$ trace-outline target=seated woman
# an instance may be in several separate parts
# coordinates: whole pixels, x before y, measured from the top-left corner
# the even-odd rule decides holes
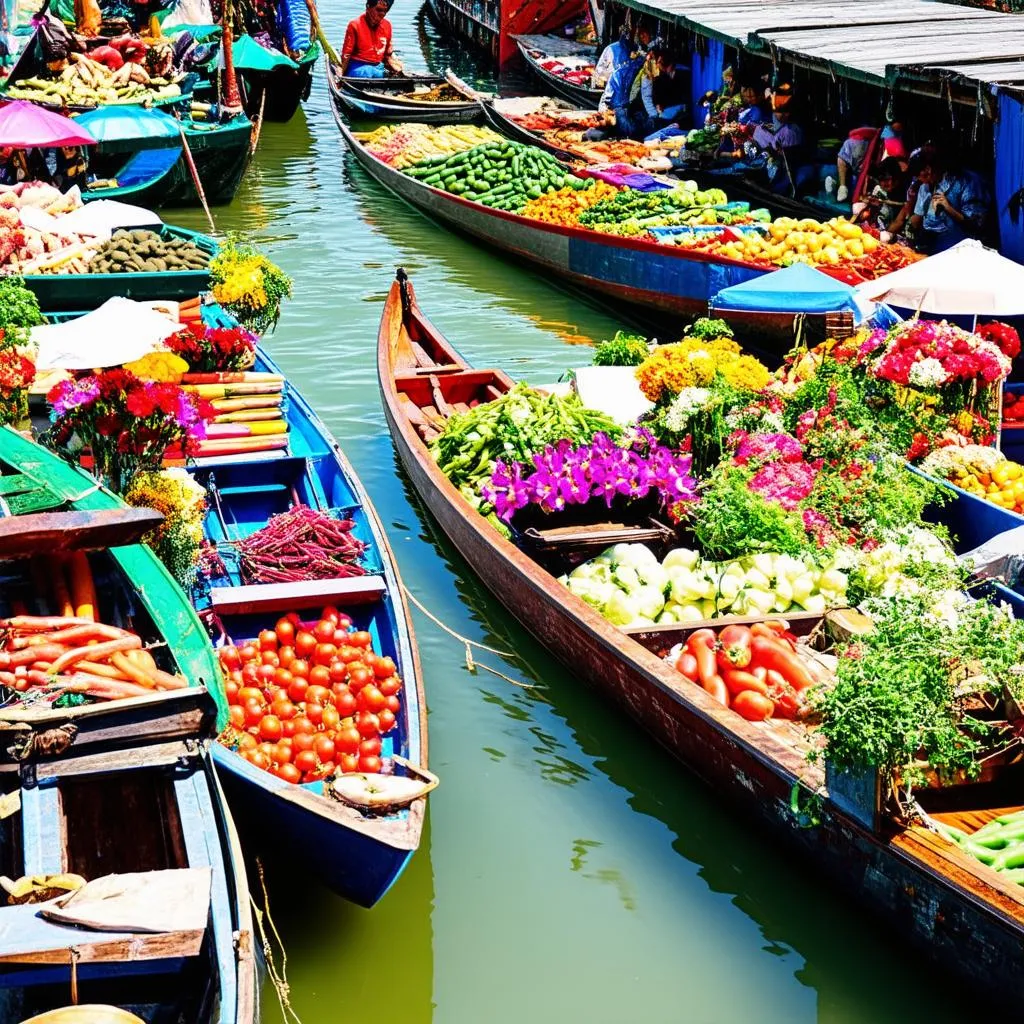
[[[777,193],[792,191],[792,182],[790,169],[796,166],[804,141],[803,129],[793,120],[794,96],[792,86],[784,84],[777,87],[772,96],[772,121],[757,124],[746,148],[748,155],[753,157],[752,166],[759,166],[765,171],[770,187]]]
[[[920,185],[910,222],[915,234],[915,248],[927,254],[942,252],[968,237],[978,238],[984,229],[991,203],[989,191],[979,175],[973,171],[953,166],[936,147],[926,146],[912,154],[908,170]]]
[[[906,175],[904,165],[895,156],[888,156],[879,165],[875,174],[876,183],[862,201],[853,204],[853,218],[855,223],[866,224],[892,237],[892,227],[904,206],[906,197]]]

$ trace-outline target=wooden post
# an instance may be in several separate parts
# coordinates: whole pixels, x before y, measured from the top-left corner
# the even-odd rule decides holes
[[[234,66],[232,49],[233,41],[231,0],[223,0],[222,33],[222,41],[225,63],[224,76],[226,80],[224,106],[233,112],[240,110],[242,106]]]

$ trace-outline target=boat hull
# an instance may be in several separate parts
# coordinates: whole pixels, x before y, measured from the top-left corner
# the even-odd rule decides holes
[[[519,50],[530,71],[545,87],[583,109],[597,110],[603,91],[573,84],[545,69],[532,54],[530,48],[521,40],[516,40]]]
[[[480,104],[476,102],[437,104],[392,102],[382,99],[374,99],[367,91],[350,89],[342,86],[338,93],[339,100],[353,117],[384,121],[393,121],[430,124],[457,124],[478,122],[483,119],[483,112]]]
[[[579,156],[566,149],[554,145],[541,136],[524,128],[497,110],[492,102],[488,101],[484,103],[483,107],[486,119],[490,126],[498,132],[515,141],[541,149],[565,161],[579,161]]]
[[[223,205],[232,202],[248,167],[251,155],[252,124],[247,117],[241,117],[227,125],[220,126],[213,132],[194,127],[186,132],[188,141],[207,202],[212,205]],[[199,196],[186,162],[181,160],[166,183],[162,202],[162,206],[185,206],[199,203]]]
[[[319,51],[318,47],[312,59],[303,59],[297,68],[279,67],[271,71],[244,70],[238,73],[244,107],[247,115],[255,122],[261,115],[264,121],[283,123],[290,121],[310,94],[313,73]]]
[[[377,160],[358,142],[336,111],[337,122],[359,164],[377,181],[412,206],[449,227],[555,274],[590,293],[664,314],[690,314],[706,312],[709,298],[723,288],[761,276],[764,272],[734,263],[704,258],[675,248],[582,230],[545,225],[476,204],[425,185]]]
[[[403,322],[400,293],[395,285],[384,314],[378,346],[378,372],[386,418],[399,460],[426,508],[468,564],[506,609],[579,679],[584,680],[618,705],[654,738],[723,796],[730,798],[754,820],[774,830],[819,869],[834,878],[851,897],[891,921],[930,956],[986,990],[1018,999],[1024,992],[1024,923],[1019,898],[1003,892],[963,855],[920,827],[874,834],[826,801],[812,825],[799,821],[791,806],[796,785],[825,793],[823,773],[762,729],[741,721],[698,688],[678,682],[657,657],[622,634],[572,595],[479,517],[437,468],[404,411],[395,384],[390,359],[396,342],[395,325]]]
[[[427,0],[426,9],[440,25],[474,46],[495,61],[499,59],[499,28],[451,0]]]

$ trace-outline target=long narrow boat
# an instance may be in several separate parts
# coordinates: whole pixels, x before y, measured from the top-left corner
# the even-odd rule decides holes
[[[353,117],[382,121],[399,121],[435,124],[468,123],[483,120],[484,114],[480,101],[469,87],[454,76],[447,76],[430,83],[429,87],[446,86],[462,97],[457,100],[422,99],[416,92],[425,81],[413,78],[390,80],[393,84],[382,85],[373,80],[344,78],[338,74],[334,66],[328,72],[338,84],[337,98]]]
[[[323,510],[337,510],[356,522],[355,535],[368,546],[365,576],[308,583],[243,586],[236,567],[228,560],[229,576],[218,580],[198,602],[236,641],[255,637],[287,612],[311,613],[314,620],[325,605],[332,604],[351,616],[357,628],[370,631],[376,652],[394,658],[403,682],[397,729],[384,738],[383,758],[398,756],[417,768],[427,768],[427,720],[419,659],[402,583],[384,529],[366,493],[340,447],[301,395],[291,385],[285,385],[285,414],[288,424],[287,447],[258,455],[238,455],[199,459],[190,470],[211,496],[211,509],[204,524],[207,538],[215,543],[243,539],[265,526],[269,519],[299,503]],[[317,852],[306,862],[333,890],[359,905],[371,907],[387,892],[418,846],[425,812],[425,798],[388,814],[365,814],[334,799],[321,782],[295,786],[251,765],[234,751],[217,744],[213,754],[241,829],[256,842],[277,835],[290,846]],[[279,374],[278,369],[264,353],[257,359],[256,370]]]
[[[16,602],[46,614],[44,599],[28,567],[29,555],[62,551],[85,552],[98,588],[98,619],[139,633],[165,669],[182,673],[193,685],[140,697],[62,708],[44,701],[5,700],[0,716],[0,794],[21,812],[0,820],[0,872],[8,877],[80,875],[92,884],[65,907],[62,921],[39,914],[39,906],[10,904],[0,909],[0,1020],[17,1021],[76,1002],[104,1004],[149,1020],[186,1020],[212,1024],[254,1024],[258,1019],[257,973],[250,906],[240,846],[205,745],[216,733],[218,669],[200,623],[184,595],[149,548],[135,542],[156,516],[127,506],[56,456],[6,428],[0,430],[0,483],[6,516],[0,519],[0,548],[4,577],[0,614],[9,617]],[[85,897],[113,873],[128,896]]]
[[[518,35],[515,40],[521,54],[529,69],[545,87],[562,96],[578,107],[586,109],[597,109],[603,90],[571,82],[545,67],[544,62],[564,56],[593,58],[593,49],[588,46],[551,36]]]
[[[238,67],[238,81],[246,114],[254,121],[261,116],[264,121],[282,123],[290,121],[297,111],[301,103],[309,97],[314,69],[321,52],[320,44],[315,40],[306,52],[288,64],[282,64],[268,70]]]
[[[500,4],[489,0],[428,0],[424,8],[441,27],[472,44],[495,61],[499,60],[500,42]]]
[[[515,100],[491,99],[484,103],[484,111],[487,121],[495,130],[509,138],[527,145],[531,145],[550,153],[563,161],[578,161],[579,156],[568,149],[551,142],[540,133],[531,131],[521,125],[506,112],[506,107]],[[566,101],[563,106],[566,111],[577,109]]]
[[[401,463],[428,510],[470,566],[504,606],[580,679],[586,680],[616,702],[657,740],[716,789],[783,837],[814,864],[833,876],[851,897],[882,916],[942,965],[967,978],[991,999],[1017,1003],[1024,993],[1024,891],[923,826],[902,827],[887,820],[876,828],[839,807],[837,793],[828,793],[824,770],[807,762],[808,739],[802,727],[790,722],[749,723],[682,678],[657,655],[688,632],[684,627],[625,632],[612,626],[479,516],[433,462],[425,438],[433,437],[451,412],[501,396],[513,383],[502,371],[470,368],[420,311],[412,288],[401,270],[385,304],[378,342],[378,372],[386,419]],[[964,796],[957,810],[941,810],[919,798],[934,819],[974,829],[1021,802],[1019,793],[1003,793],[998,808],[984,787],[962,787],[983,797]],[[791,807],[796,790],[820,793],[823,800],[813,822],[799,822]]]
[[[357,162],[380,184],[417,209],[452,228],[564,278],[589,292],[667,314],[706,313],[708,300],[722,288],[761,276],[764,272],[735,261],[677,247],[536,221],[475,203],[427,185],[392,168],[367,151],[345,122],[336,88],[331,82],[335,119]]]

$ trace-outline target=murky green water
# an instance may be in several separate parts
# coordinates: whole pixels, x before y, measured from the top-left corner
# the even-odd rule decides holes
[[[253,233],[295,278],[296,294],[268,347],[344,445],[388,526],[407,586],[441,619],[474,640],[517,653],[513,659],[481,654],[480,660],[537,689],[524,690],[485,672],[468,673],[461,645],[416,614],[430,708],[431,767],[442,776],[419,854],[388,898],[372,913],[353,908],[309,882],[307,868],[322,852],[295,848],[292,869],[270,875],[272,913],[286,941],[292,1004],[305,1024],[327,1024],[369,1018],[413,1024],[562,1024],[812,1022],[831,1023],[968,1020],[943,979],[732,811],[534,643],[497,605],[420,510],[397,468],[376,392],[374,348],[380,308],[397,265],[407,267],[428,313],[472,361],[538,380],[555,378],[580,355],[571,346],[610,335],[619,323],[527,272],[424,220],[368,180],[347,158],[332,120],[322,75],[304,112],[287,126],[267,125],[249,178],[234,206],[215,211],[218,229]],[[452,55],[416,13],[413,0],[403,0],[393,12],[397,43],[412,66],[442,68]],[[336,42],[362,0],[344,0],[337,9],[322,4],[325,25]],[[276,1024],[282,1018],[268,987],[264,1020]],[[193,212],[172,217],[200,228],[204,219]]]

